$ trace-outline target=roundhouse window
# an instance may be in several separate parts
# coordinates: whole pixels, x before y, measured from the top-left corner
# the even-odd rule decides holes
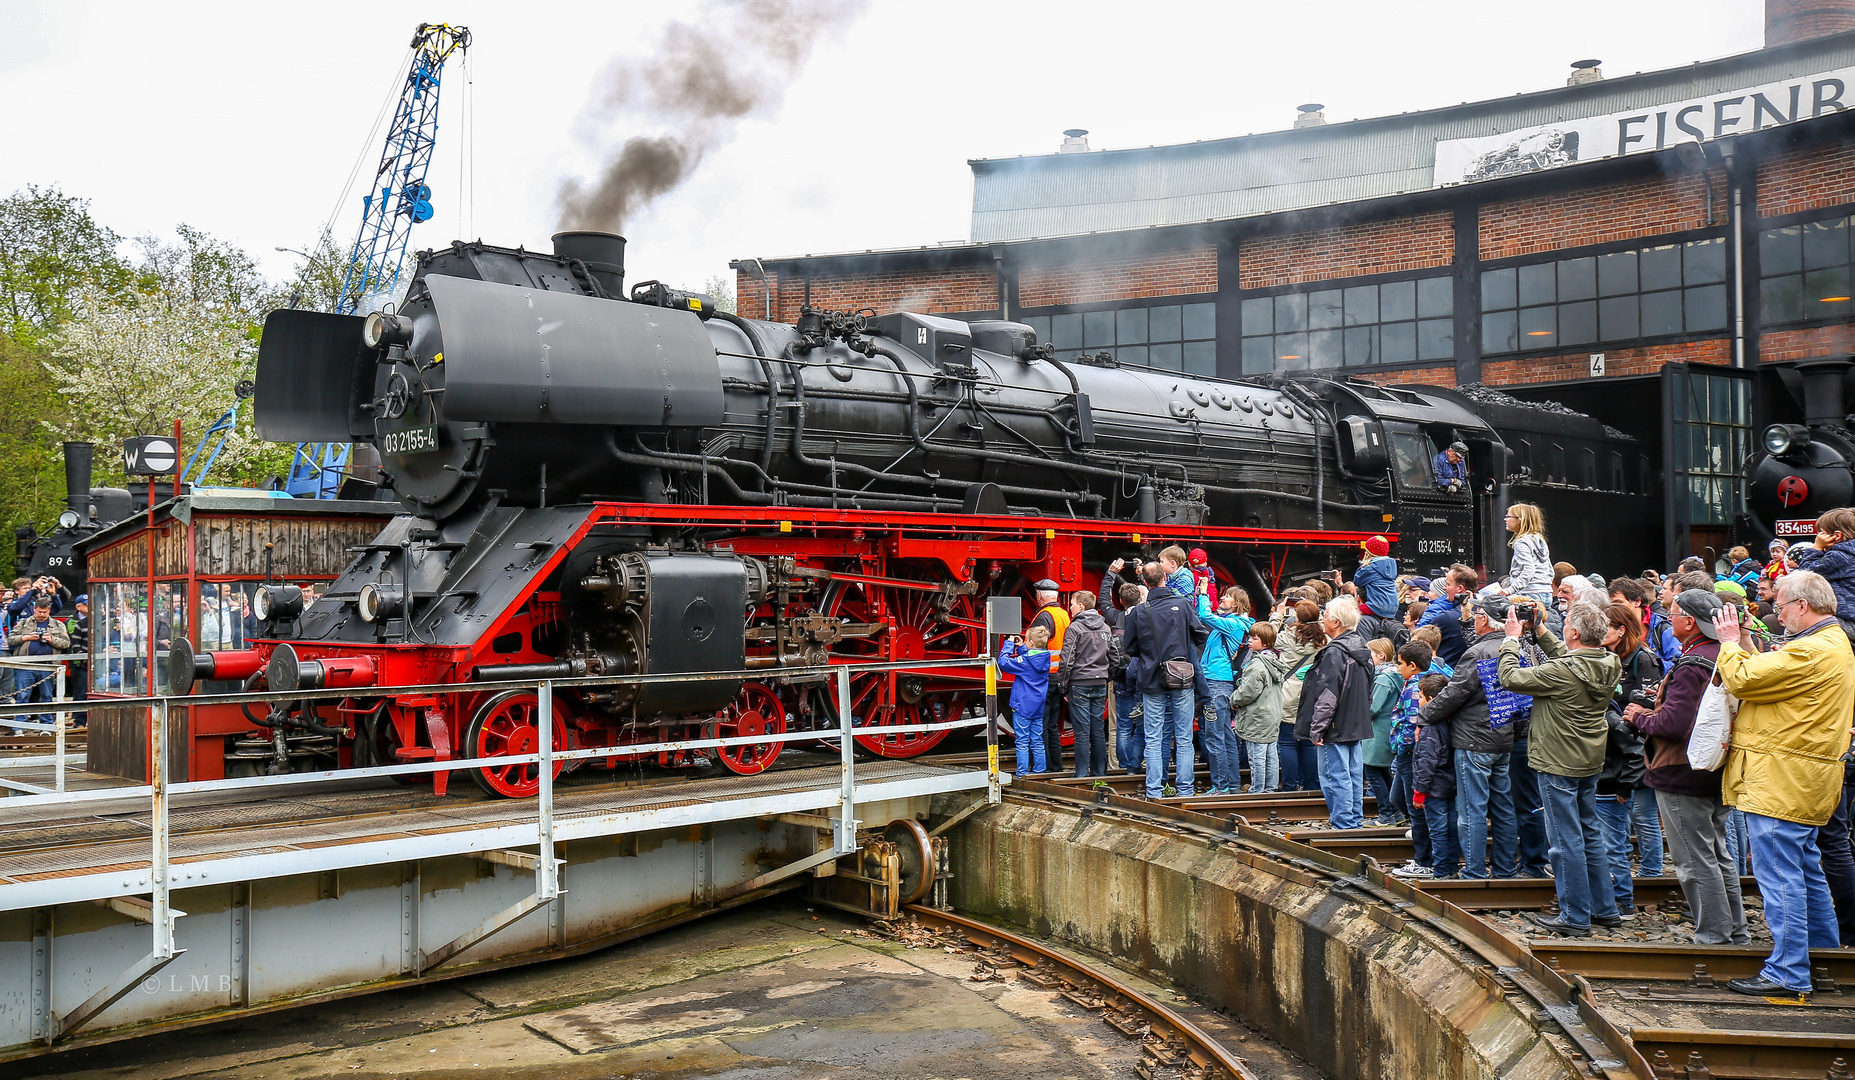
[[[1718,331],[1728,324],[1725,238],[1714,238],[1491,269],[1482,272],[1482,355],[1491,355]]]
[[[1033,328],[1038,340],[1053,343],[1060,361],[1077,361],[1083,354],[1098,355],[1105,352],[1117,363],[1205,375],[1215,375],[1216,306],[1211,302],[1185,303],[1176,302],[1100,307],[1085,310],[1026,316],[1022,320]]]
[[[1372,284],[1302,288],[1245,298],[1242,302],[1242,369],[1244,374],[1448,360],[1454,357],[1453,284],[1448,274]]]
[[[1851,311],[1851,236],[1855,234],[1849,217],[1841,216],[1763,230],[1760,235],[1759,263],[1763,321],[1764,326],[1847,319]]]

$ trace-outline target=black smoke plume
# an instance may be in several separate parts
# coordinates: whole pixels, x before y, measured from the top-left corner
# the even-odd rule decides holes
[[[647,57],[617,61],[602,82],[595,113],[606,122],[663,129],[663,133],[630,135],[593,181],[564,180],[558,192],[561,228],[620,231],[628,218],[657,197],[677,187],[697,166],[705,154],[728,141],[741,119],[776,110],[820,39],[846,27],[862,12],[868,0],[708,0],[687,20],[670,24]]]

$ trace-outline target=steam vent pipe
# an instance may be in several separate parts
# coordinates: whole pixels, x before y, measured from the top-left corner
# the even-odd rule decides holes
[[[609,296],[620,298],[623,294],[625,268],[624,259],[626,239],[620,235],[598,231],[564,231],[553,234],[554,252],[558,257],[580,260]]]

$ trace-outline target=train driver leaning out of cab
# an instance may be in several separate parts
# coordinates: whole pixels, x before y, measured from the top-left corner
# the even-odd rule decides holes
[[[1456,492],[1463,490],[1467,485],[1466,444],[1458,440],[1448,446],[1432,460],[1436,487],[1441,490]]]

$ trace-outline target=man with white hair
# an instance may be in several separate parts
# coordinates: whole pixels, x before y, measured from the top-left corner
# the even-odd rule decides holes
[[[1511,610],[1506,617],[1498,667],[1499,684],[1508,691],[1533,696],[1528,760],[1539,779],[1560,914],[1532,919],[1541,929],[1576,937],[1589,937],[1592,922],[1611,928],[1621,924],[1596,807],[1596,788],[1609,740],[1607,709],[1621,673],[1621,660],[1601,645],[1610,625],[1602,608],[1575,602],[1566,612],[1564,643],[1545,628],[1536,626],[1538,645],[1547,660],[1533,668],[1520,667],[1522,624]]]
[[[1320,750],[1320,784],[1333,828],[1350,829],[1363,827],[1364,742],[1373,737],[1371,698],[1375,671],[1370,651],[1358,629],[1361,614],[1357,601],[1342,595],[1328,602],[1319,623],[1329,641],[1316,656],[1306,676],[1297,708],[1296,736],[1311,740]]]
[[[1727,604],[1713,622],[1721,644],[1717,668],[1724,687],[1740,700],[1723,777],[1723,801],[1744,811],[1773,950],[1757,977],[1729,980],[1728,989],[1753,996],[1808,995],[1812,988],[1809,949],[1839,946],[1838,925],[1822,866],[1817,831],[1835,812],[1843,783],[1842,756],[1850,750],[1850,719],[1855,710],[1855,675],[1848,638],[1836,617],[1837,597],[1826,578],[1801,569],[1787,574],[1778,582],[1776,614],[1787,634],[1774,650],[1760,654],[1745,650],[1737,611]]]

